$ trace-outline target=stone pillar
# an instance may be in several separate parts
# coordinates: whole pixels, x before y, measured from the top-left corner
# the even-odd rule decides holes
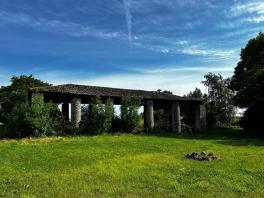
[[[200,104],[199,104],[195,106],[195,119],[194,128],[196,131],[200,131],[201,130],[201,126],[200,111]]]
[[[201,122],[200,125],[201,129],[199,130],[203,131],[207,131],[207,127],[206,112],[206,108],[205,104],[201,104],[203,105],[200,105],[200,118]]]
[[[79,127],[79,123],[81,120],[81,99],[79,98],[73,98],[71,102],[71,121],[77,129]]]
[[[205,104],[200,105],[200,104],[195,107],[195,130],[198,131],[206,131],[207,129],[206,124],[207,126],[206,121],[206,109]]]
[[[62,106],[62,113],[67,121],[69,120],[69,104],[67,103],[63,103]]]
[[[148,129],[152,130],[154,127],[154,114],[153,105],[153,101],[149,100],[150,101],[146,101],[144,107],[144,124],[146,129]]]
[[[174,102],[172,105],[172,131],[174,132],[181,133],[181,123],[180,108],[180,103],[178,102]]]

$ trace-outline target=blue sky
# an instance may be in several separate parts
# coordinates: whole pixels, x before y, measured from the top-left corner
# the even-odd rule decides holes
[[[22,0],[0,0],[0,85],[8,85],[11,75],[31,74],[40,79],[54,84],[71,83],[154,90],[161,89],[172,90],[175,94],[182,95],[197,87],[202,87],[201,82],[204,74],[210,71],[227,76],[231,76],[238,60],[241,48],[245,46],[248,39],[254,37],[264,29],[264,0],[149,0]]]

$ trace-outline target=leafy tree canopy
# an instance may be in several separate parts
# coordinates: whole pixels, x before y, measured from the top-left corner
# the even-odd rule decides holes
[[[199,88],[196,87],[194,91],[190,91],[187,95],[184,95],[184,97],[195,98],[203,99],[204,96],[202,92]]]
[[[203,94],[201,90],[199,88],[195,88],[195,90],[188,93],[185,97],[195,98],[199,98],[203,100],[206,104],[207,118],[208,125],[212,125],[221,124],[227,125],[231,124],[232,121],[234,117],[235,111],[235,106],[234,106],[232,101],[234,93],[230,88],[229,90],[230,79],[225,79],[219,74],[209,73],[204,76],[205,80],[201,82],[206,86],[207,90],[207,94]]]
[[[204,76],[205,80],[201,82],[207,87],[208,94],[205,97],[207,108],[208,120],[209,124],[231,124],[233,118],[235,113],[235,107],[232,100],[234,95],[233,91],[229,88],[230,83],[230,79],[229,78],[225,79],[219,74],[218,75],[211,73],[209,73]]]
[[[258,101],[264,101],[264,34],[260,33],[257,37],[250,40],[249,41],[245,48],[241,50],[241,59],[238,63],[233,76],[231,82],[230,88],[236,92],[235,99],[235,104],[242,108],[248,107],[252,105]]]
[[[36,79],[31,75],[27,76],[26,75],[22,75],[20,76],[14,76],[10,79],[11,84],[7,86],[2,86],[0,89],[0,101],[2,108],[0,112],[0,122],[4,122],[4,124],[7,120],[8,115],[14,107],[15,105],[23,103],[28,101],[28,92],[29,88],[33,87],[46,86],[51,85],[40,80]]]
[[[231,81],[230,88],[236,92],[234,99],[235,104],[242,108],[247,108],[247,109],[243,116],[241,124],[244,129],[249,131],[253,133],[263,132],[264,126],[263,127],[264,107],[264,45],[264,34],[260,33],[257,37],[250,40],[249,41],[244,49],[241,50],[241,57],[238,63]]]

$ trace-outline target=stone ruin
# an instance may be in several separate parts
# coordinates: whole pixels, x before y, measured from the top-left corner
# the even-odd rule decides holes
[[[186,158],[195,160],[204,161],[209,161],[216,160],[221,159],[213,153],[211,152],[208,154],[207,154],[204,152],[199,153],[195,152],[193,152],[188,154],[187,153]]]
[[[91,104],[91,103],[95,97],[101,97],[102,102],[111,101],[115,105],[121,105],[123,97],[132,97],[141,98],[141,105],[144,106],[144,126],[147,131],[152,131],[155,127],[155,111],[162,109],[164,110],[164,114],[168,115],[167,126],[171,128],[172,132],[178,133],[182,133],[182,123],[181,116],[185,113],[189,112],[192,123],[190,123],[196,131],[206,131],[206,110],[204,102],[200,99],[194,98],[184,97],[157,91],[153,91],[139,90],[105,87],[70,84],[30,88],[28,95],[29,102],[33,101],[35,95],[41,96],[45,102],[51,102],[59,104],[62,104],[62,112],[65,118],[72,121],[70,122],[78,129],[82,114],[81,110],[82,104]],[[184,129],[190,132],[191,128],[186,128]],[[70,112],[69,103],[72,107]],[[71,119],[69,119],[70,115],[69,115],[71,111]]]

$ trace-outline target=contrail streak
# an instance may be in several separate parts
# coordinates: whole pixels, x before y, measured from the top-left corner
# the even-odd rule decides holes
[[[132,21],[131,6],[132,0],[123,0],[124,8],[126,17],[127,29],[128,33],[128,37],[130,48],[132,44],[132,35],[131,31]]]

